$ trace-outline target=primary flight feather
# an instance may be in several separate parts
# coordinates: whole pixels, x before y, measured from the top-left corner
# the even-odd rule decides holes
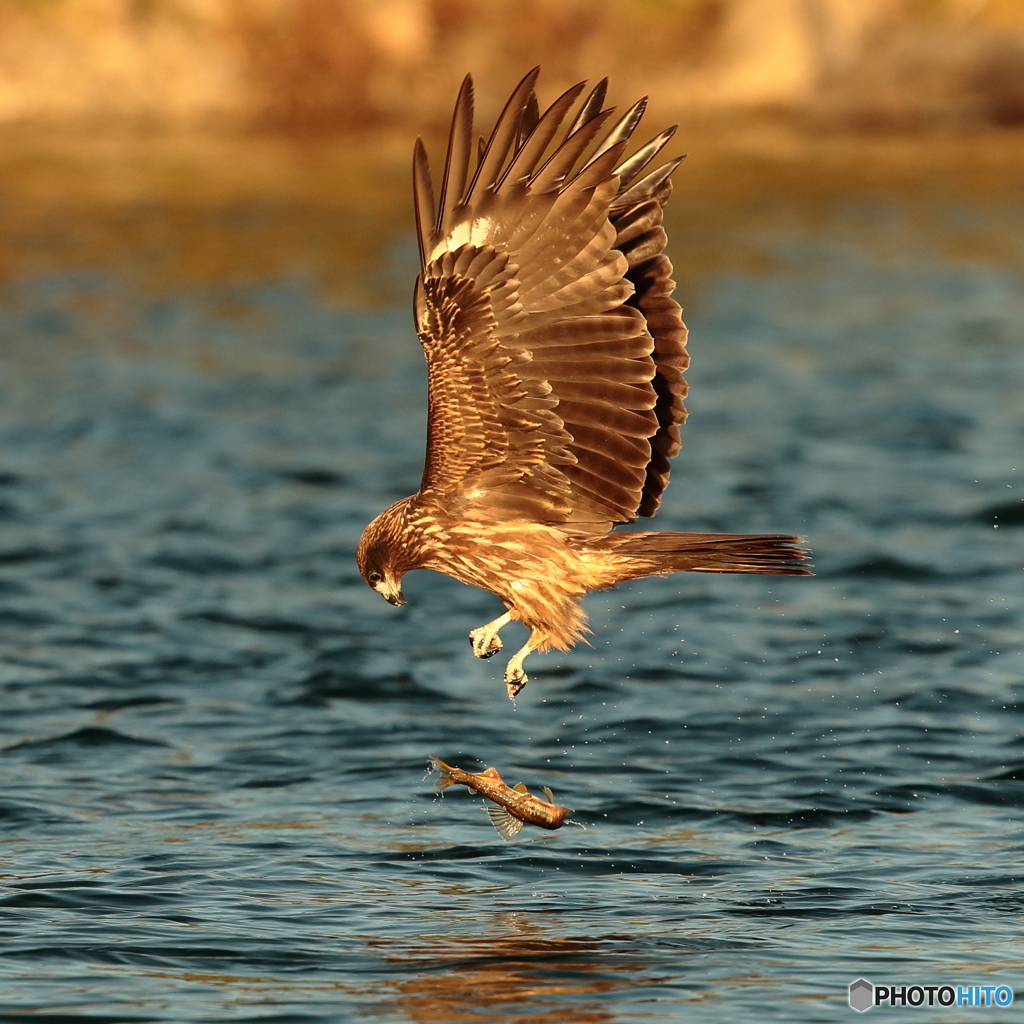
[[[565,127],[585,84],[570,88],[541,115],[534,92],[536,68],[513,91],[487,142],[473,143],[473,83],[467,75],[459,92],[437,199],[423,143],[416,144],[413,166],[415,209],[421,268],[415,291],[415,322],[427,362],[429,414],[425,467],[419,492],[391,506],[368,525],[356,555],[363,579],[393,604],[402,605],[401,576],[414,568],[432,569],[495,593],[509,610],[469,634],[475,655],[487,658],[502,648],[499,630],[512,619],[530,628],[529,640],[508,662],[504,679],[511,698],[527,683],[523,660],[532,650],[568,649],[587,632],[581,597],[625,580],[680,571],[807,575],[805,551],[794,536],[611,531],[613,526],[655,514],[669,479],[669,459],[680,450],[679,427],[685,420],[686,329],[675,301],[662,218],[679,158],[647,171],[675,129],[667,129],[627,158],[624,152],[644,110],[642,99],[616,120],[603,106],[606,82],[597,84]]]

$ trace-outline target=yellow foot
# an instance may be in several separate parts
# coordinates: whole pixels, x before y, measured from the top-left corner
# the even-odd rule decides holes
[[[503,648],[503,644],[498,634],[498,630],[488,624],[477,628],[470,631],[469,635],[474,655],[479,658],[486,659],[491,657]]]
[[[470,631],[469,636],[472,646],[474,655],[484,659],[489,658],[502,649],[503,645],[498,632],[511,620],[511,613],[507,612],[501,616],[482,626]]]
[[[504,679],[509,699],[514,701],[517,696],[528,682],[528,677],[521,665],[517,666],[510,664],[507,668],[505,674]]]

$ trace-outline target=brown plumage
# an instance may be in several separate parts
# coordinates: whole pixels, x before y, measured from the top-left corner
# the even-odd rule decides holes
[[[613,111],[603,108],[605,81],[590,92],[567,130],[560,130],[585,85],[573,86],[540,115],[534,93],[537,68],[515,88],[473,170],[473,87],[468,75],[458,95],[437,202],[422,141],[414,151],[414,193],[421,266],[415,294],[416,323],[428,367],[429,408],[427,453],[420,491],[383,511],[365,530],[356,553],[363,579],[393,604],[402,604],[401,578],[409,569],[430,568],[497,594],[507,614],[469,633],[475,654],[488,658],[503,646],[497,632],[511,619],[529,626],[530,640],[509,661],[504,677],[511,698],[527,682],[522,660],[533,650],[568,649],[587,632],[579,600],[588,592],[640,577],[682,571],[808,575],[797,537],[655,532],[609,533],[613,526],[655,514],[669,479],[669,459],[680,450],[679,427],[685,420],[686,329],[675,301],[662,217],[679,157],[645,174],[647,167],[675,131],[670,128],[625,159],[624,151],[645,107],[642,99],[604,131]]]

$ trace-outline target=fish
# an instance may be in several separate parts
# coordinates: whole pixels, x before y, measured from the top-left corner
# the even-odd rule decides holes
[[[491,766],[481,773],[471,773],[449,765],[436,757],[429,756],[431,767],[441,773],[434,790],[440,792],[452,785],[466,785],[471,792],[479,793],[497,805],[486,808],[491,823],[502,838],[509,842],[521,830],[524,824],[532,824],[548,830],[555,830],[561,827],[567,814],[573,809],[556,804],[551,790],[547,786],[541,787],[546,799],[530,794],[526,786],[521,782],[512,787],[505,784],[497,770]]]

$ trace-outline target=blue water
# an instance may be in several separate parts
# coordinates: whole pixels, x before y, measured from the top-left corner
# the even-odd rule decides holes
[[[144,297],[106,273],[56,273],[7,285],[0,314],[0,1018],[4,1021],[308,1021],[811,1022],[847,1019],[846,986],[860,975],[878,984],[1008,984],[1023,1003],[1024,707],[1024,272],[1018,263],[899,251],[843,236],[841,211],[831,228],[781,231],[769,241],[770,267],[712,273],[690,300],[692,414],[660,525],[669,529],[803,532],[815,550],[815,579],[671,576],[588,598],[594,645],[531,658],[531,681],[514,708],[505,697],[500,664],[473,660],[465,633],[501,610],[495,598],[425,572],[406,579],[407,607],[391,609],[358,579],[352,551],[367,519],[418,485],[423,441],[424,379],[405,304],[357,310],[332,305],[301,277]],[[580,824],[503,843],[466,790],[433,795],[427,754],[473,770],[493,763],[509,781],[550,786]],[[916,1010],[915,1020],[1023,1019],[1016,1010]],[[409,240],[394,249],[404,273]]]

